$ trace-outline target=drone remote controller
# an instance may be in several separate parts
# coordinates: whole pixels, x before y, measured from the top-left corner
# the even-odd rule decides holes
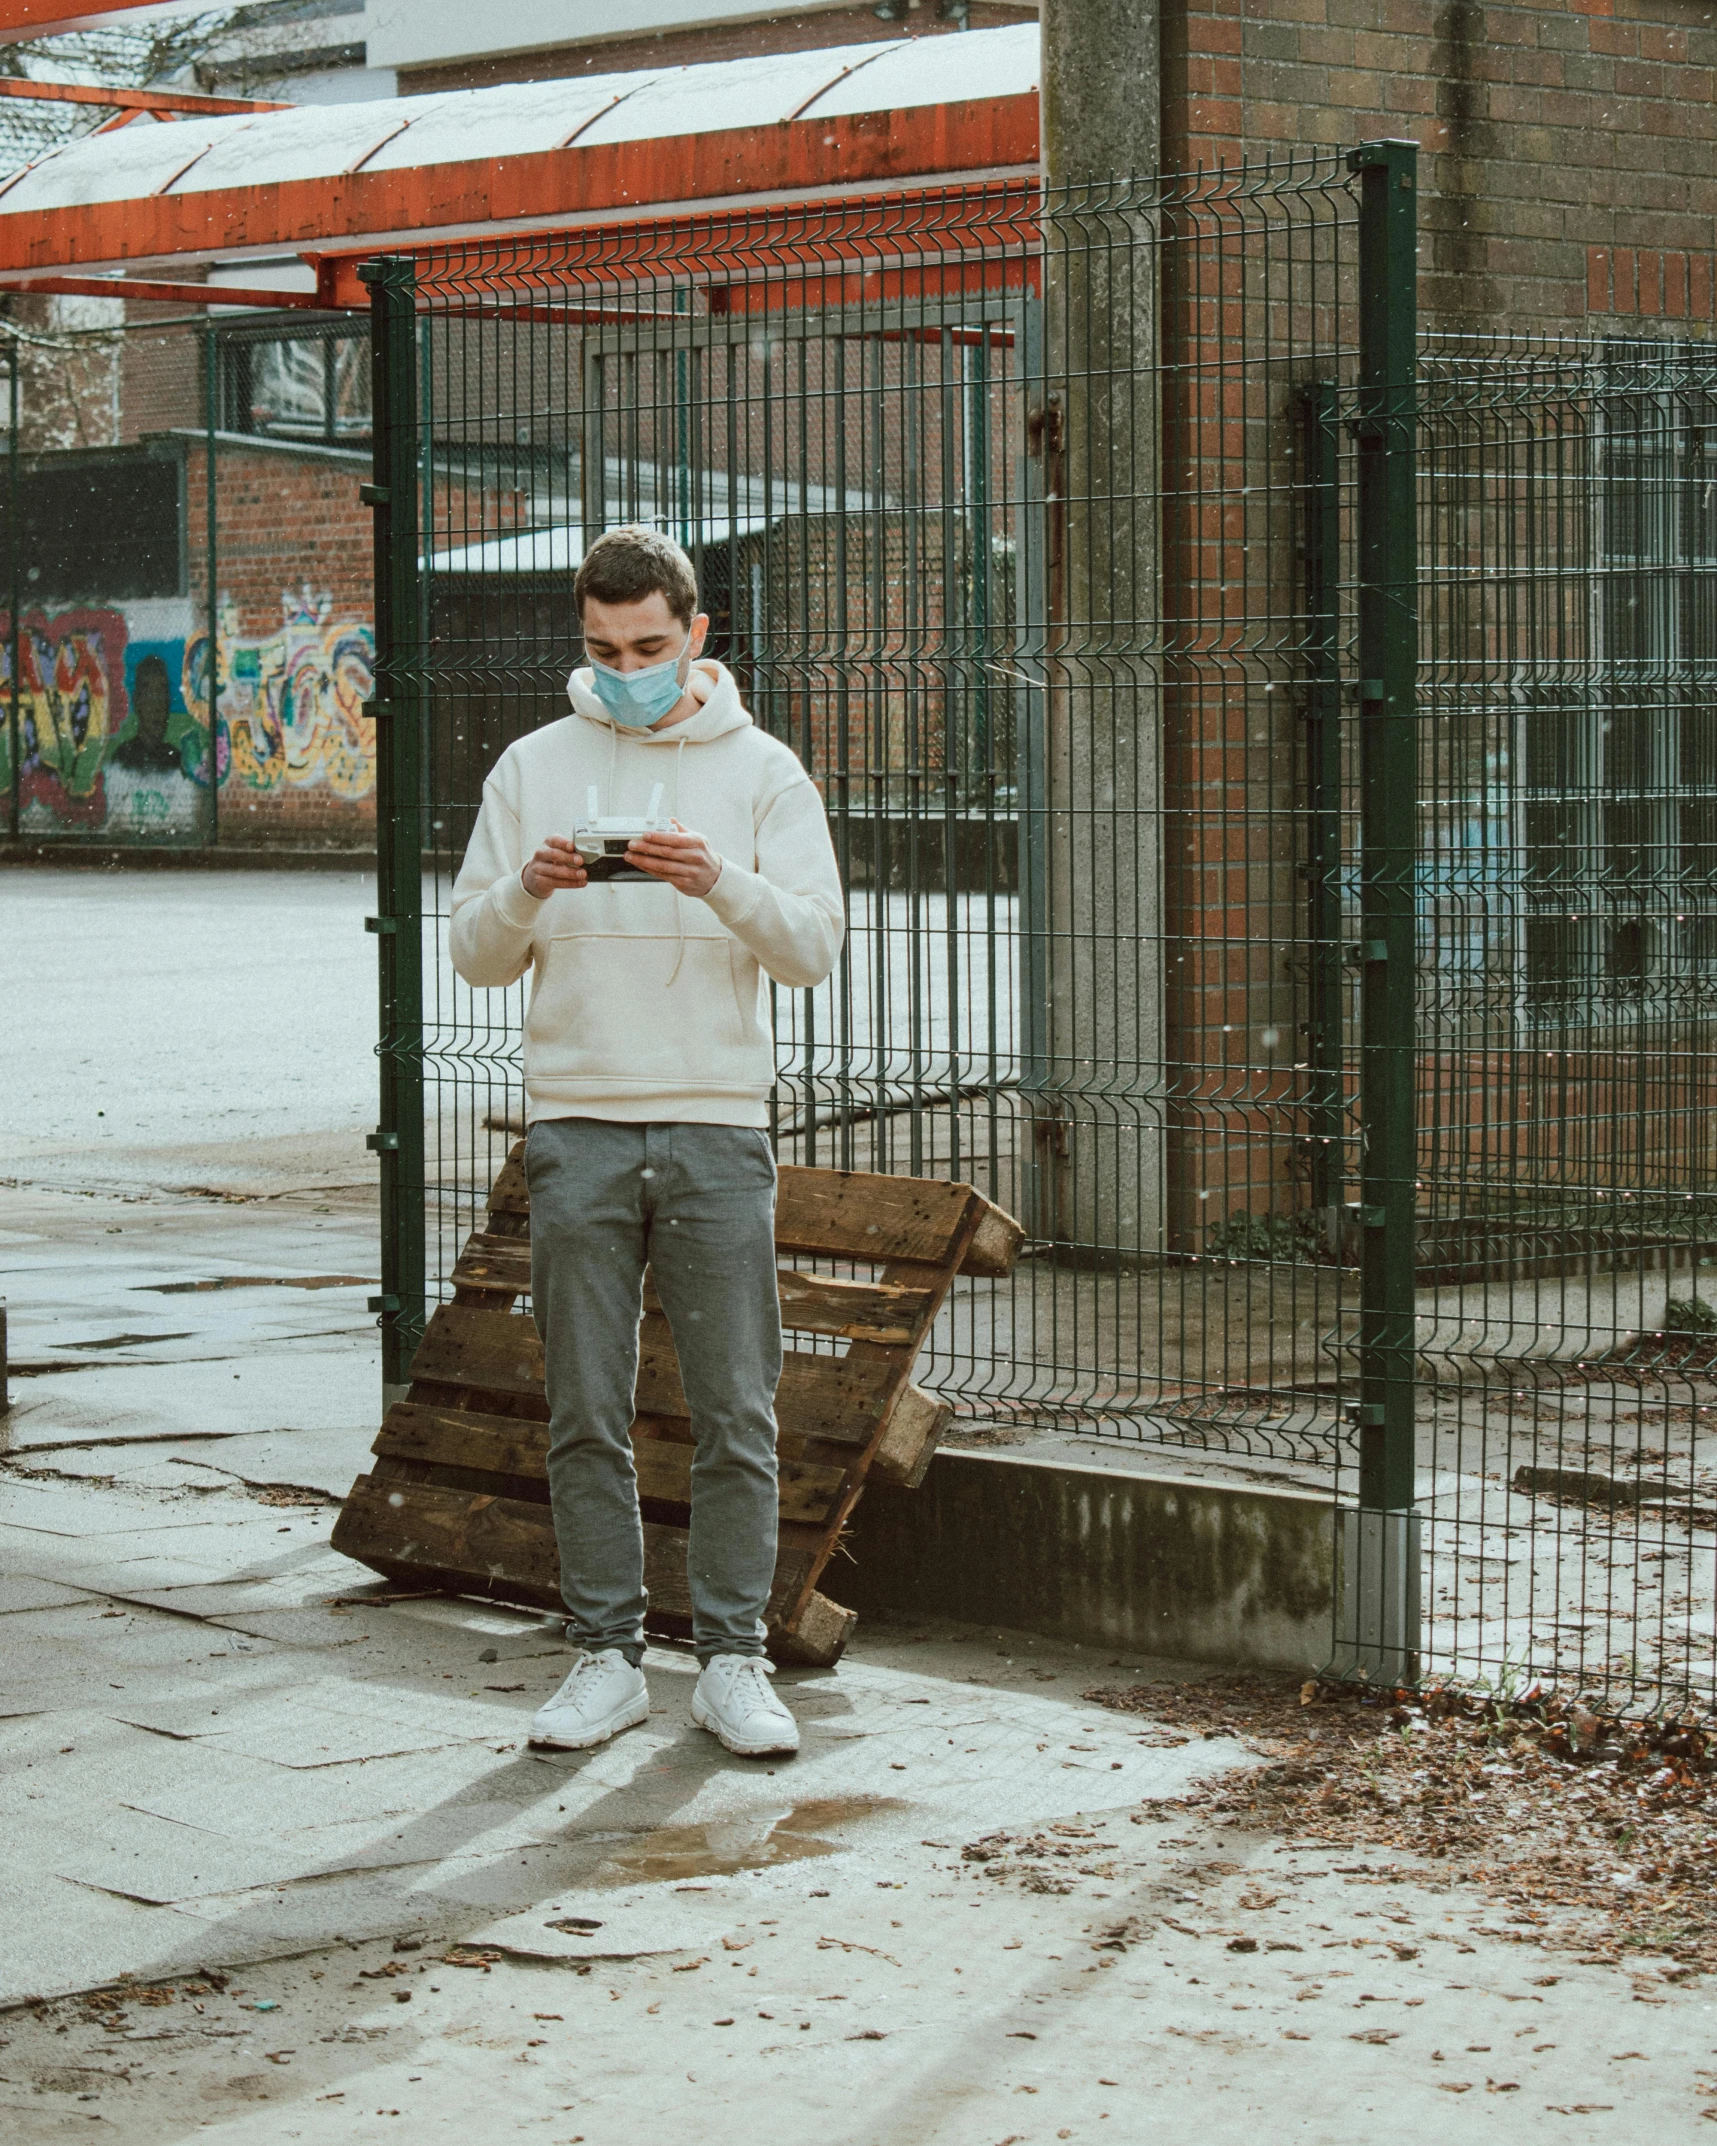
[[[598,788],[592,784],[587,791],[587,818],[574,830],[573,839],[591,882],[649,881],[653,878],[628,860],[629,843],[643,834],[671,831],[672,820],[658,816],[664,787],[658,783],[652,790],[644,817],[602,817]]]

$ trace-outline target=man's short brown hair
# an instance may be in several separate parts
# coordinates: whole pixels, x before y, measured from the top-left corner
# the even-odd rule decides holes
[[[589,598],[605,604],[630,604],[659,591],[680,623],[689,628],[698,608],[698,591],[695,569],[685,551],[664,533],[644,525],[624,525],[605,532],[587,551],[574,582],[575,601],[581,618]]]

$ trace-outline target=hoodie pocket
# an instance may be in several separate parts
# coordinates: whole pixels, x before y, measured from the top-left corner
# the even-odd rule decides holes
[[[533,1079],[595,1080],[675,1089],[766,1085],[772,1075],[772,1042],[754,1010],[747,1020],[730,960],[730,936],[610,934],[582,932],[555,936],[540,944],[525,1033]]]

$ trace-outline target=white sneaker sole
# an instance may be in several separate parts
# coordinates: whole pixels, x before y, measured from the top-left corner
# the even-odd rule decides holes
[[[649,1698],[646,1691],[597,1723],[586,1725],[575,1733],[562,1733],[537,1727],[534,1722],[528,1740],[534,1747],[567,1750],[588,1748],[606,1742],[629,1727],[643,1723],[649,1716]]]
[[[790,1742],[779,1738],[751,1741],[738,1738],[722,1725],[714,1710],[694,1694],[692,1712],[694,1723],[712,1734],[732,1753],[743,1756],[796,1755],[799,1748],[797,1733],[793,1732]]]

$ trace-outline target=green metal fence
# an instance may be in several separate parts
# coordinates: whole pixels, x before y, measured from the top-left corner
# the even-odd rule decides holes
[[[1329,157],[1056,194],[996,186],[478,245],[373,266],[383,863],[385,1376],[396,1384],[519,1119],[521,993],[469,992],[444,957],[446,904],[487,768],[512,736],[564,713],[563,678],[579,652],[572,572],[599,527],[641,517],[673,530],[697,556],[721,654],[764,724],[794,744],[827,796],[849,898],[848,947],[828,987],[777,996],[776,1138],[785,1160],[965,1176],[1027,1220],[1032,1253],[1011,1283],[963,1285],[935,1337],[927,1376],[994,1439],[1040,1426],[1301,1465],[1329,1485],[1357,1360],[1344,1334],[1361,1296],[1333,1189],[1353,1175],[1355,1039],[1310,1061],[1300,1031],[1329,920],[1306,896],[1304,393],[1328,381],[1366,438],[1332,421],[1348,554],[1359,464],[1387,459],[1390,512],[1400,501],[1399,321],[1385,308],[1362,371],[1361,275],[1402,254],[1388,188],[1406,153],[1388,149],[1357,170]],[[1374,1393],[1401,1410],[1400,1334],[1374,1322],[1360,1338]],[[1353,578],[1334,563],[1325,658],[1346,676]],[[1411,639],[1385,670],[1411,680]]]
[[[698,559],[718,653],[824,789],[848,891],[847,952],[827,987],[777,994],[776,1140],[784,1160],[967,1177],[1026,1220],[1030,1252],[1011,1281],[959,1286],[923,1374],[988,1442],[1044,1430],[1148,1444],[1165,1466],[1296,1485],[1333,1500],[1338,1563],[1332,1663],[1376,1676],[1555,1677],[1647,1700],[1710,1696],[1716,1538],[1701,1502],[1704,1310],[1662,1311],[1700,1263],[1710,814],[1707,390],[1700,351],[1467,347],[1414,329],[1415,153],[1386,142],[1330,157],[1057,192],[994,185],[471,245],[372,265],[380,776],[385,1378],[396,1386],[521,1115],[522,992],[470,992],[445,960],[446,905],[487,769],[510,738],[564,714],[577,560],[600,528],[636,518],[670,529]]]
[[[1711,1705],[1717,1669],[1713,1460],[1717,1316],[1701,1288],[1713,1232],[1712,1052],[1717,958],[1717,348],[1683,342],[1428,338],[1420,362],[1422,596],[1419,1071],[1419,1455],[1427,1547],[1427,1635],[1434,1657],[1516,1688],[1536,1678],[1658,1706]]]

